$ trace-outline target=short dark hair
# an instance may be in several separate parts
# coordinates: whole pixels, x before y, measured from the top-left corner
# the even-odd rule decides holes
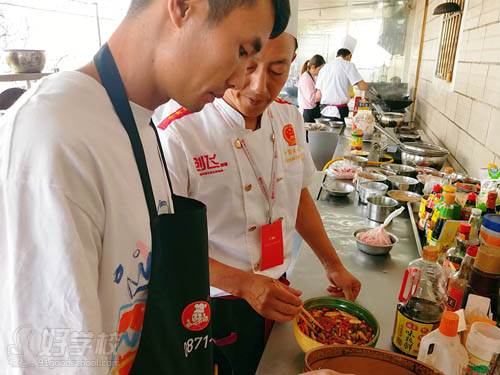
[[[337,57],[342,57],[344,58],[350,55],[351,55],[351,51],[345,48],[342,48],[337,51]]]
[[[209,13],[208,18],[209,22],[216,24],[222,21],[226,17],[235,9],[242,6],[246,6],[250,7],[256,4],[256,0],[208,0],[209,6]],[[289,0],[271,0],[274,8],[275,14],[273,29],[271,33],[271,38],[274,38],[280,35],[287,27],[290,16],[290,7]],[[128,15],[132,15],[135,14],[149,5],[154,0],[132,0],[128,11]]]

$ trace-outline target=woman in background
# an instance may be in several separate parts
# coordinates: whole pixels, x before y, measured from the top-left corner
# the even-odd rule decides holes
[[[299,108],[302,113],[305,122],[314,122],[314,119],[321,117],[319,103],[321,98],[319,93],[315,87],[315,80],[320,70],[325,64],[325,59],[320,55],[314,55],[311,59],[307,60],[302,67],[301,74],[298,84],[298,100]]]

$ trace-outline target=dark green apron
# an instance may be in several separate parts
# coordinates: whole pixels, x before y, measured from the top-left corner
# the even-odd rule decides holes
[[[107,44],[95,56],[94,61],[103,85],[106,90],[116,112],[129,137],[140,176],[150,217],[152,244],[152,266],[148,289],[147,304],[139,347],[130,373],[139,375],[156,374],[213,374],[210,320],[208,262],[208,240],[205,205],[198,201],[173,195],[170,179],[156,129],[153,125],[173,201],[175,213],[158,215],[143,147],[120,74]]]

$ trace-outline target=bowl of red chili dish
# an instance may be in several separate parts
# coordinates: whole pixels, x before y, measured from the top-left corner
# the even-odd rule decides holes
[[[306,322],[307,317],[303,317],[300,313],[293,321],[293,328],[296,341],[304,352],[326,345],[351,345],[375,347],[380,333],[379,323],[372,314],[367,309],[356,303],[346,300],[327,296],[310,299],[304,302],[304,307],[316,320],[325,330],[320,329],[310,322]]]

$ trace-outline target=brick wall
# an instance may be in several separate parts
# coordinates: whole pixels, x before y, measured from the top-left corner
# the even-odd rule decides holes
[[[450,161],[458,170],[463,170],[476,177],[479,169],[494,161],[500,165],[500,0],[466,0],[458,49],[458,60],[455,66],[455,75],[451,84],[447,84],[434,76],[440,38],[442,16],[432,16],[432,10],[443,1],[436,0],[429,2],[428,12],[424,34],[421,68],[418,80],[415,121],[434,142],[445,146],[452,154]],[[425,1],[417,0],[414,4],[415,20],[410,72],[415,72],[418,61],[419,46]],[[415,82],[415,74],[409,75],[410,82]]]

